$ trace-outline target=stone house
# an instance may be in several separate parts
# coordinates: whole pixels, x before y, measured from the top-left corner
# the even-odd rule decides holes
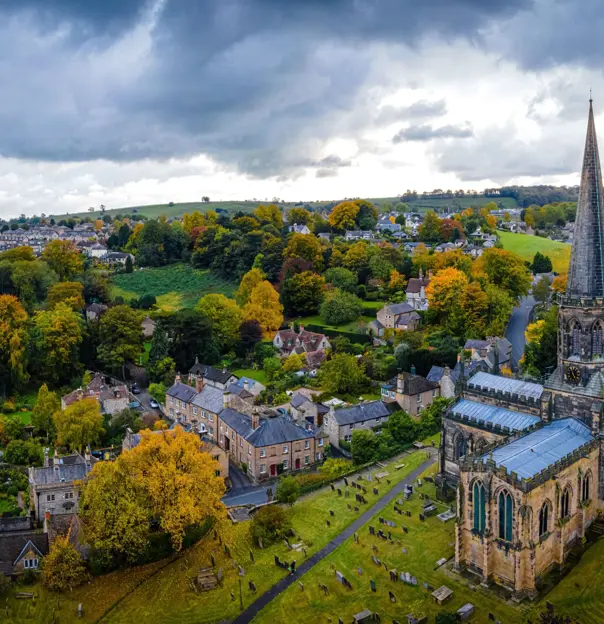
[[[464,350],[470,352],[470,362],[477,361],[484,361],[489,371],[499,372],[504,368],[512,369],[512,345],[506,338],[492,337],[488,337],[487,340],[481,340],[471,339],[467,340],[464,346]]]
[[[453,369],[453,371],[447,366],[442,367],[434,365],[431,368],[426,378],[430,382],[438,383],[440,388],[440,396],[444,398],[452,398],[456,396],[456,385],[459,378],[459,373]]]
[[[103,304],[94,303],[86,306],[86,317],[87,321],[92,322],[99,321],[101,316],[108,310],[107,306]]]
[[[330,445],[340,448],[340,441],[350,443],[354,429],[374,429],[382,427],[388,420],[389,416],[398,409],[394,404],[378,400],[360,403],[356,405],[335,410],[332,405],[329,411],[324,417],[324,429],[329,438]]]
[[[306,361],[306,367],[314,371],[322,362],[326,355],[326,351],[332,347],[326,335],[305,330],[304,326],[300,326],[298,333],[293,328],[278,331],[273,338],[273,345],[279,352],[280,357],[287,357],[293,354],[299,354],[304,356]]]
[[[312,398],[301,392],[295,392],[290,399],[290,411],[295,422],[302,424],[310,423],[316,427],[323,427],[325,415],[329,412],[329,408],[323,404],[314,402]]]
[[[396,402],[400,408],[412,416],[416,415],[424,408],[429,406],[436,397],[440,396],[440,387],[438,383],[430,381],[426,378],[415,373],[414,366],[410,373],[406,372],[400,373],[397,377],[382,385],[381,392],[383,400]]]
[[[302,234],[306,235],[311,234],[311,231],[306,224],[293,224],[288,227],[288,231],[291,233],[295,233]]]
[[[74,514],[78,510],[79,491],[75,483],[86,478],[97,460],[87,452],[84,457],[77,452],[71,455],[59,457],[56,450],[54,455],[51,459],[45,452],[44,467],[32,467],[28,468],[29,480],[30,503],[38,520],[42,520],[48,511],[51,515]]]
[[[256,411],[250,416],[228,407],[219,414],[218,443],[226,452],[231,460],[246,470],[247,474],[255,483],[274,477],[281,473],[308,468],[323,459],[324,455],[325,436],[322,432],[314,429],[310,424],[305,428],[296,424],[287,416],[262,416]]]
[[[413,331],[419,328],[421,319],[420,316],[413,306],[408,303],[400,303],[398,304],[389,304],[377,312],[376,320],[369,324],[369,328],[372,333],[375,328],[375,336],[384,336],[384,329],[393,329],[399,331]]]
[[[197,357],[195,363],[190,369],[188,375],[188,380],[190,384],[195,384],[197,380],[201,380],[206,385],[215,387],[223,390],[227,389],[230,385],[237,382],[238,378],[225,368],[219,369],[208,365],[200,364]]]
[[[128,408],[130,403],[130,397],[128,389],[125,385],[110,386],[106,384],[104,376],[100,373],[95,373],[90,383],[84,388],[79,388],[69,394],[62,397],[61,404],[63,410],[70,405],[78,401],[88,398],[93,398],[98,401],[102,412],[109,414],[115,414]]]
[[[0,574],[11,578],[16,577],[29,570],[36,571],[41,567],[43,557],[48,554],[49,549],[48,534],[29,530],[27,531],[0,533]]]
[[[197,389],[181,382],[180,376],[177,376],[175,382],[166,392],[165,404],[166,408],[166,415],[172,420],[179,422],[192,422],[193,417],[192,402],[194,398],[198,393]]]
[[[266,387],[258,381],[245,376],[243,376],[227,386],[227,390],[229,393],[234,394],[243,398],[249,398],[248,394],[255,399]]]
[[[410,278],[406,290],[406,300],[409,305],[416,310],[428,310],[428,302],[426,294],[426,289],[429,285],[430,281],[430,276],[424,277],[421,270],[418,278]]]
[[[134,265],[135,261],[135,257],[131,254],[123,252],[112,251],[108,251],[105,255],[99,258],[100,262],[111,265],[118,265],[125,266],[128,258],[129,257]]]

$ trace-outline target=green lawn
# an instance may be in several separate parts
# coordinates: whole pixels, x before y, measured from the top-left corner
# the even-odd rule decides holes
[[[165,311],[173,311],[183,308],[193,308],[201,296],[210,293],[221,293],[231,297],[238,285],[219,277],[210,271],[195,269],[189,265],[181,263],[158,268],[145,268],[129,274],[124,273],[115,275],[112,279],[112,289],[111,294],[113,298],[120,296],[127,300],[138,298],[145,294],[155,294],[159,308]]]
[[[356,333],[365,333],[367,324],[375,320],[375,316],[362,316],[358,319],[341,325],[331,326],[326,324],[319,315],[315,315],[297,319],[297,323],[304,325],[315,325],[326,330],[340,331]]]
[[[550,257],[552,262],[554,271],[561,274],[566,274],[569,266],[570,258],[571,245],[546,238],[521,234],[499,231],[498,233],[504,249],[511,251],[517,254],[525,260],[531,261],[537,251]]]
[[[268,383],[266,376],[263,370],[249,369],[238,369],[233,372],[234,376],[240,377],[244,376],[259,382],[264,385]]]
[[[17,502],[15,498],[11,498],[7,499],[3,498],[0,498],[0,514],[17,509]]]

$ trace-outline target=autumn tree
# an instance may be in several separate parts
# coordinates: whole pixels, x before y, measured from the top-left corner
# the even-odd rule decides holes
[[[85,304],[83,294],[83,284],[79,282],[59,282],[51,286],[48,291],[48,304],[51,309],[59,303],[63,303],[76,311],[82,310]]]
[[[6,389],[19,385],[26,380],[26,357],[27,335],[26,327],[28,316],[17,298],[11,295],[0,295],[0,379]]]
[[[437,254],[430,254],[430,251],[424,243],[418,244],[413,253],[412,260],[412,264],[419,274],[420,269],[425,276],[433,267],[437,259]]]
[[[562,294],[566,293],[567,283],[567,275],[558,275],[553,279],[552,284],[552,290],[557,293]]]
[[[282,215],[279,209],[276,205],[272,204],[267,206],[259,205],[254,212],[255,217],[261,222],[267,224],[271,224],[279,229],[283,226]]]
[[[60,281],[65,281],[81,273],[83,269],[83,258],[81,253],[72,241],[57,239],[49,242],[44,249],[41,257],[56,273],[59,277]]]
[[[460,270],[469,276],[471,275],[473,262],[470,256],[464,254],[461,249],[455,249],[432,255],[432,271],[437,272],[448,267],[453,267]]]
[[[301,354],[293,353],[283,361],[282,370],[285,372],[295,372],[299,371],[303,369],[306,363],[305,357]]]
[[[463,226],[459,221],[452,219],[444,219],[440,221],[439,232],[440,240],[447,242],[454,242],[464,237],[465,232]]]
[[[89,575],[84,561],[81,555],[69,539],[69,534],[65,536],[58,536],[51,545],[49,553],[45,556],[42,562],[42,582],[49,590],[59,592],[70,591],[77,587],[86,581]]]
[[[293,224],[306,225],[310,225],[312,222],[312,214],[307,210],[303,208],[295,207],[290,210],[287,215],[289,223]]]
[[[523,370],[530,375],[537,377],[544,375],[556,366],[557,354],[558,308],[554,305],[550,310],[543,314],[542,318],[528,325],[525,332],[525,337],[527,341],[524,355],[520,363]]]
[[[343,262],[344,267],[358,274],[364,269],[368,269],[369,255],[369,247],[365,241],[358,241],[349,247],[349,248],[344,255]]]
[[[335,393],[356,393],[368,384],[369,380],[365,374],[364,364],[357,359],[354,355],[344,353],[336,354],[330,361],[324,362],[319,371],[319,380],[324,391]]]
[[[461,314],[459,315],[460,325],[463,325],[463,336],[466,338],[481,338],[485,335],[488,316],[489,302],[487,294],[483,291],[479,283],[475,282],[471,282],[463,288],[459,302],[460,310]]]
[[[28,246],[19,246],[11,249],[6,250],[0,253],[0,262],[3,261],[13,262],[18,261],[35,261],[36,259],[32,247]]]
[[[249,301],[251,293],[256,286],[266,279],[266,276],[263,271],[257,268],[253,268],[245,274],[242,278],[238,288],[235,294],[235,299],[239,306],[245,306]]]
[[[332,228],[339,231],[352,230],[357,226],[356,219],[360,208],[357,203],[350,201],[345,201],[335,206],[332,210],[328,218],[328,222]]]
[[[449,267],[439,272],[430,280],[430,284],[426,289],[426,294],[431,312],[435,313],[446,328],[450,330],[458,329],[456,326],[459,315],[461,297],[462,293],[469,283],[468,277],[462,272],[455,268]]]
[[[425,216],[423,221],[418,230],[420,240],[428,242],[435,242],[440,240],[440,224],[441,222],[437,215],[432,211],[428,211]]]
[[[285,311],[289,316],[314,314],[318,309],[322,298],[325,285],[325,281],[324,277],[310,271],[306,271],[291,275],[285,280],[281,289],[280,297]]]
[[[97,442],[103,431],[102,425],[103,421],[98,401],[94,398],[84,398],[67,406],[65,410],[56,412],[53,417],[57,433],[57,440],[59,444],[81,452],[84,448]]]
[[[211,320],[214,335],[223,351],[228,351],[237,341],[241,324],[243,320],[243,315],[241,310],[235,301],[222,294],[213,293],[206,295],[199,300],[196,309]]]
[[[283,307],[279,301],[279,295],[268,281],[263,281],[254,287],[251,293],[249,301],[243,308],[244,319],[249,321],[252,320],[258,321],[265,336],[269,336],[277,330],[283,322]]]
[[[98,357],[106,365],[115,370],[123,369],[127,361],[135,361],[143,349],[143,337],[141,325],[141,314],[126,305],[119,305],[111,308],[103,314],[99,323],[99,337],[100,345],[98,351]]]
[[[43,384],[39,390],[36,404],[33,409],[31,419],[32,425],[37,434],[41,434],[45,437],[47,442],[54,436],[55,428],[53,415],[60,410],[61,406],[60,402],[55,392],[49,391],[47,385]]]
[[[301,234],[295,233],[289,238],[288,243],[283,253],[284,259],[293,258],[298,258],[312,262],[314,267],[319,270],[322,268],[323,252],[319,239],[311,234]]]
[[[474,271],[476,275],[485,274],[491,283],[506,290],[512,297],[517,302],[521,296],[527,295],[531,285],[531,275],[529,271],[521,258],[513,253],[502,249],[494,248],[486,250],[481,257],[476,260],[474,267]]]

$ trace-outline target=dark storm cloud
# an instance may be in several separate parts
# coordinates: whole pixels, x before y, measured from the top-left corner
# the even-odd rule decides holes
[[[176,0],[154,1],[8,0],[0,4],[0,83],[9,85],[0,101],[0,151],[2,155],[35,160],[78,161],[101,159],[122,161],[184,157],[203,152],[221,162],[255,176],[300,174],[302,153],[313,163],[323,144],[337,129],[354,131],[363,120],[357,117],[376,105],[363,91],[371,70],[371,44],[387,41],[414,46],[426,35],[435,34],[447,40],[463,37],[475,40],[483,27],[533,4],[528,0],[271,0]],[[439,115],[439,102],[424,105],[423,115]],[[421,105],[406,113],[421,119]],[[334,171],[334,166],[317,165],[320,171]]]
[[[420,126],[411,126],[400,130],[392,139],[393,143],[398,144],[406,141],[423,142],[429,141],[440,138],[468,138],[474,135],[471,127],[467,126],[446,125],[441,127],[436,128],[426,125]]]

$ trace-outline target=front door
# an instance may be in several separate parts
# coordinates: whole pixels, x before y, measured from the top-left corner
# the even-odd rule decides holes
[[[295,462],[295,467],[296,469],[300,469],[300,460],[298,457]]]
[[[270,469],[270,474],[271,476],[275,476],[276,474],[276,466],[275,464],[271,464]]]

